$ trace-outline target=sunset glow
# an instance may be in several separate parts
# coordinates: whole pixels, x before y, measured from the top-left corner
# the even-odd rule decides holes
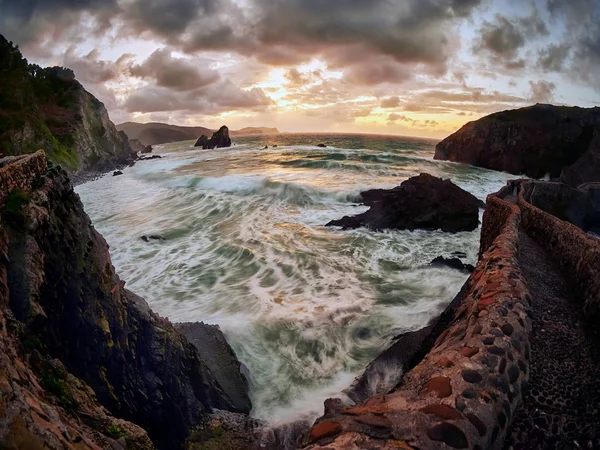
[[[69,1],[40,2],[34,10],[18,2],[3,2],[0,8],[0,32],[19,45],[28,59],[41,65],[60,65],[72,68],[83,85],[105,103],[115,123],[131,120],[216,127],[225,122],[234,129],[247,126],[272,126],[284,131],[322,131],[365,132],[444,137],[468,121],[496,111],[542,102],[588,107],[600,104],[600,86],[594,74],[600,71],[599,2],[593,0],[557,1],[410,0],[405,2],[373,1],[341,1],[181,0],[176,2],[131,0],[82,1],[73,10]]]

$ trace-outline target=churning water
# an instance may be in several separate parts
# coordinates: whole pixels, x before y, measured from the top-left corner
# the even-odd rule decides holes
[[[219,325],[250,374],[254,416],[276,423],[321,415],[323,400],[340,393],[397,334],[422,327],[455,296],[467,276],[450,269],[434,269],[426,266],[433,258],[461,250],[472,264],[476,259],[479,231],[450,234],[437,231],[404,231],[374,232],[364,229],[345,231],[323,227],[328,221],[367,210],[353,203],[359,191],[369,188],[390,188],[421,172],[449,178],[481,199],[503,186],[510,175],[452,163],[433,161],[434,142],[420,139],[361,135],[308,135],[304,134],[235,139],[231,149],[197,150],[190,141],[155,147],[154,153],[163,155],[164,159],[140,162],[117,177],[107,176],[76,188],[95,226],[110,244],[113,263],[129,288],[145,298],[154,310],[174,321],[202,321]],[[141,235],[161,235],[165,240],[143,241]],[[323,141],[329,148],[315,147]]]

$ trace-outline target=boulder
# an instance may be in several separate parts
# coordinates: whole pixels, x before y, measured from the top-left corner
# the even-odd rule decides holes
[[[345,229],[350,229],[364,226],[375,230],[392,229],[439,229],[450,232],[471,231],[477,228],[479,223],[478,217],[479,201],[476,197],[460,188],[449,180],[445,180],[423,173],[404,182],[399,186],[389,190],[378,189],[361,192],[361,203],[371,207],[367,212],[354,216],[346,216],[341,219],[329,222],[326,226],[339,226]]]
[[[475,165],[480,167],[517,174],[524,174],[533,178],[540,178],[549,174],[551,178],[558,179],[574,187],[587,182],[600,181],[600,108],[589,108],[567,107],[538,104],[530,107],[500,112],[466,124],[458,131],[442,141],[436,146],[435,159],[452,161]]]
[[[322,143],[321,143],[317,145],[317,147],[324,148],[325,148],[328,146]]]
[[[113,176],[118,176],[123,174],[123,172],[119,170],[117,170],[113,172]]]
[[[195,147],[200,147],[201,145],[203,149],[209,149],[230,147],[232,143],[229,134],[229,130],[227,126],[222,126],[218,131],[217,130],[209,140],[207,135],[202,135],[198,140],[195,145]]]

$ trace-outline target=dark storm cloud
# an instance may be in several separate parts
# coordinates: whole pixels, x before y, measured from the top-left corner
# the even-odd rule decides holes
[[[24,46],[37,44],[45,38],[58,38],[68,32],[70,28],[80,26],[82,13],[86,13],[95,21],[94,28],[104,30],[109,26],[111,18],[115,17],[120,10],[116,0],[0,0],[0,33]]]
[[[526,17],[506,17],[497,13],[493,22],[485,21],[479,31],[479,38],[473,49],[476,54],[482,54],[494,64],[500,64],[505,68],[511,70],[523,69],[526,65],[526,60],[521,56],[521,52],[532,41],[549,35],[547,25],[539,16],[535,7],[533,13]]]
[[[545,71],[553,71],[558,72],[562,70],[569,55],[570,47],[564,44],[551,44],[540,51],[538,61],[538,66],[542,68]]]
[[[525,37],[521,30],[513,22],[502,16],[497,15],[494,22],[485,22],[480,30],[480,41],[475,50],[488,51],[500,57],[507,59],[513,59],[518,55],[518,51],[525,45]]]
[[[141,78],[154,79],[159,87],[169,88],[180,91],[187,91],[196,89],[216,82],[219,78],[219,74],[213,70],[207,67],[197,66],[183,59],[173,58],[170,51],[166,49],[158,49],[145,61],[139,65],[135,65],[130,68],[131,75]]]

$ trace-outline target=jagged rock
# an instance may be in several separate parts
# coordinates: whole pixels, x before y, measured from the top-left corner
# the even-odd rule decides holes
[[[218,131],[217,130],[209,140],[206,135],[202,135],[198,140],[195,145],[195,147],[202,146],[203,149],[209,149],[229,147],[231,146],[231,140],[229,136],[229,131],[226,126],[222,126]]]
[[[136,153],[145,154],[151,153],[153,149],[151,145],[145,145],[141,143],[138,139],[130,139],[129,142],[132,148]]]
[[[201,135],[196,142],[194,146],[195,147],[202,147],[203,149],[207,149],[209,144],[209,139],[207,135]]]
[[[479,200],[471,194],[461,189],[449,180],[443,180],[424,173],[403,182],[399,187],[388,190],[376,189],[360,193],[362,204],[372,207],[366,212],[356,216],[346,216],[341,219],[329,222],[326,226],[340,226],[345,229],[350,229],[364,226],[375,230],[390,229],[439,229],[452,232],[476,230],[479,223],[478,216]]]
[[[456,258],[446,258],[442,256],[438,256],[428,264],[433,267],[448,267],[467,273],[472,273],[475,269],[473,265],[469,264],[464,264],[460,259]]]
[[[589,108],[567,107],[538,104],[530,107],[500,112],[466,124],[458,131],[442,141],[436,146],[435,159],[455,161],[515,174],[525,174],[530,177],[541,178],[548,174],[553,178],[557,178],[574,187],[586,182],[600,181],[600,108]]]
[[[143,427],[160,449],[181,448],[190,430],[208,415],[213,408],[249,413],[250,404],[234,403],[217,380],[196,348],[166,320],[153,313],[144,300],[126,289],[112,266],[106,243],[93,227],[64,171],[54,165],[40,176],[31,175],[31,184],[24,186],[25,192],[15,197],[21,206],[8,216],[3,213],[0,222],[0,298],[11,300],[0,304],[0,314],[10,314],[19,325],[10,327],[30,340],[41,343],[40,351],[49,357],[60,360],[67,371],[93,389],[98,402],[114,415]],[[211,347],[218,348],[219,342],[213,342]],[[11,166],[0,169],[10,172]],[[0,407],[0,419],[5,411]]]
[[[119,170],[113,172],[113,176],[118,176],[123,174],[123,172]]]
[[[219,327],[202,323],[179,323],[174,326],[195,346],[216,380],[236,408],[241,411],[249,411],[252,406],[248,395],[249,391],[248,381],[240,369],[241,365],[234,352],[227,342]]]

